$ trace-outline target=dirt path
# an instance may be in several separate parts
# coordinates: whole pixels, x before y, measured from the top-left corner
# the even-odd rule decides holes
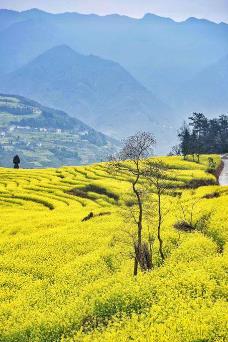
[[[222,172],[219,178],[219,183],[221,186],[225,186],[226,184],[228,187],[228,154],[226,154],[226,155],[222,157],[224,163],[224,167]]]

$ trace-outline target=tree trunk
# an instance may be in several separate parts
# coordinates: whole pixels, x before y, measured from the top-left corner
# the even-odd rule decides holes
[[[134,275],[135,277],[138,273],[138,266],[140,266],[141,270],[143,271],[147,271],[151,269],[152,269],[152,254],[146,243],[142,243],[142,237],[143,223],[142,225],[143,217],[143,206],[141,197],[140,193],[136,187],[139,180],[140,174],[139,172],[136,178],[136,179],[132,185],[133,189],[133,191],[137,199],[138,210],[137,231],[137,241],[134,246],[135,255],[134,264]]]
[[[140,249],[137,244],[136,242],[134,246],[135,252],[135,256],[134,271],[134,275],[137,275],[138,267],[139,264],[140,266],[140,267],[143,272],[151,270],[153,265],[152,264],[152,252],[148,246],[149,245],[145,242],[142,242]]]
[[[142,263],[141,267],[143,271],[148,271],[152,269],[152,253],[149,248],[147,243],[144,242],[142,245],[142,259],[143,263]]]
[[[133,191],[135,194],[137,199],[138,209],[139,210],[138,215],[138,219],[137,224],[138,228],[137,233],[137,244],[135,247],[135,254],[134,271],[134,275],[137,275],[138,271],[138,264],[139,262],[141,267],[142,251],[142,228],[143,210],[142,203],[139,191],[137,190],[136,185],[138,183],[139,177],[139,173],[135,181],[132,186],[133,186]]]
[[[161,204],[161,195],[162,194],[158,193],[158,223],[157,234],[159,242],[159,251],[162,261],[163,264],[165,258],[164,256],[163,249],[163,241],[161,237],[161,225],[162,221]]]
[[[200,156],[201,155],[197,154],[197,161],[199,164],[200,160]]]
[[[138,272],[138,261],[136,256],[135,255],[134,264],[134,274],[133,272],[134,276],[137,276]]]

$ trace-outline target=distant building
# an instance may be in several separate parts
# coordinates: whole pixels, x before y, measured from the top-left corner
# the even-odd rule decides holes
[[[80,134],[78,135],[83,136],[88,134],[88,131],[83,131],[78,133]]]
[[[10,126],[9,128],[9,132],[13,132],[15,130],[16,126]]]
[[[29,126],[16,126],[17,129],[22,130],[29,130],[32,128]]]

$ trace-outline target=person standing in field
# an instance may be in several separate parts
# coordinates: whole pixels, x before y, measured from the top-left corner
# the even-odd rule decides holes
[[[18,155],[15,155],[13,159],[14,168],[17,169],[19,169],[20,159]]]

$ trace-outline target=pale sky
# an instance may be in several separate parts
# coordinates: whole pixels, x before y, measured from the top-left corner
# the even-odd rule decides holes
[[[141,17],[146,13],[150,12],[161,16],[170,17],[177,21],[184,20],[189,17],[205,18],[214,21],[219,22],[223,21],[228,23],[228,0],[0,0],[0,8],[5,8],[17,10],[24,10],[32,8],[37,8],[56,13],[63,12],[95,13],[102,15],[115,13],[122,14],[134,17]]]

